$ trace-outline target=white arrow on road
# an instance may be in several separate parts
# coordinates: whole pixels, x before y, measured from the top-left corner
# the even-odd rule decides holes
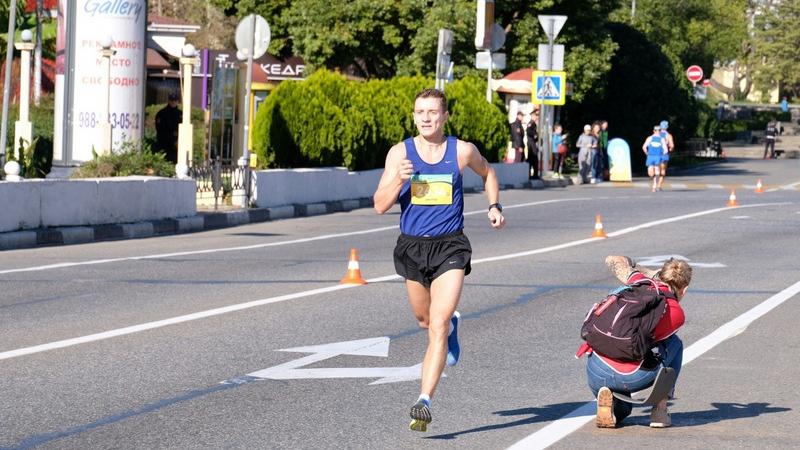
[[[688,258],[681,255],[674,254],[668,255],[645,256],[633,258],[639,265],[653,267],[661,267],[665,262],[671,258],[680,259],[690,262],[692,267],[703,268],[721,268],[728,267],[724,264],[720,263],[707,263],[693,262]]]
[[[290,361],[286,363],[247,374],[247,376],[259,379],[287,380],[292,379],[322,379],[345,378],[380,378],[369,384],[373,385],[421,379],[421,364],[405,367],[345,368],[298,369],[305,366],[341,355],[388,357],[388,352],[390,341],[388,337],[366,339],[340,342],[313,346],[300,347],[278,350],[286,352],[311,353],[311,355]]]

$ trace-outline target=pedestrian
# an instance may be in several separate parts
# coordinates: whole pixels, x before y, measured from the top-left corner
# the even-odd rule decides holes
[[[488,202],[488,218],[490,226],[500,230],[505,223],[499,198],[499,186],[495,171],[472,143],[445,136],[443,130],[448,117],[447,102],[444,92],[434,89],[425,89],[415,96],[413,116],[419,134],[395,145],[388,152],[383,173],[374,195],[374,206],[377,213],[384,214],[399,200],[401,208],[399,237],[394,252],[394,262],[397,273],[404,278],[411,309],[420,327],[428,330],[428,345],[422,365],[420,394],[410,411],[412,430],[426,431],[431,419],[431,399],[446,365],[456,365],[460,355],[457,333],[460,315],[457,309],[465,278],[471,271],[471,244],[462,231],[464,221],[462,179],[463,169],[468,167],[483,179],[484,189]]]
[[[527,160],[529,164],[529,176],[531,179],[535,179],[539,178],[539,156],[537,123],[534,121],[532,113],[531,118],[526,125],[527,153]]]
[[[669,258],[657,272],[637,265],[630,258],[623,256],[608,256],[604,261],[618,280],[628,286],[637,283],[649,283],[651,291],[657,289],[659,294],[665,296],[666,306],[665,311],[654,327],[653,336],[656,350],[640,361],[630,361],[611,358],[593,350],[587,343],[583,343],[576,354],[577,358],[588,353],[586,370],[588,385],[597,400],[596,426],[602,428],[612,428],[620,426],[625,418],[631,414],[633,405],[614,398],[613,391],[629,396],[633,392],[640,391],[652,386],[659,371],[665,367],[673,368],[677,377],[682,367],[683,343],[676,333],[685,322],[685,315],[680,304],[686,293],[692,277],[692,269],[686,261]],[[657,404],[652,408],[650,418],[650,427],[661,428],[672,426],[667,403],[669,399],[674,397],[674,386],[667,397],[658,400]]]
[[[610,180],[608,149],[608,122],[605,120],[601,120],[601,127],[600,142],[599,144],[602,149],[603,159],[603,180],[606,181]]]
[[[667,168],[670,158],[671,153],[674,151],[674,140],[672,135],[667,131],[669,126],[668,121],[662,120],[660,123],[660,134],[665,145],[662,155],[660,166],[661,177],[659,179],[657,188],[660,192],[663,190],[662,186],[667,173]]]
[[[166,106],[159,110],[155,117],[156,137],[156,151],[162,152],[165,156],[166,160],[177,165],[178,147],[178,131],[182,118],[182,112],[178,107],[179,96],[172,92],[168,97],[168,102]]]
[[[595,146],[592,151],[591,164],[591,184],[601,183],[603,178],[603,153],[601,139],[601,125],[599,121],[597,121],[592,124],[592,134],[596,139],[597,144]]]
[[[780,107],[782,112],[785,113],[789,112],[789,106],[787,98],[784,96],[781,101],[780,103]]]
[[[652,186],[651,191],[654,192],[658,189],[661,176],[660,172],[661,160],[664,152],[665,144],[664,139],[660,133],[660,124],[653,127],[653,134],[646,139],[642,147],[643,151],[647,155],[646,160],[647,171],[652,180]]]
[[[775,144],[777,132],[777,127],[775,122],[771,120],[768,123],[765,132],[765,146],[763,159],[767,159],[768,157],[771,159],[775,158]]]
[[[559,179],[563,179],[563,165],[568,152],[568,146],[566,142],[568,135],[566,134],[562,134],[563,130],[561,124],[555,124],[554,126],[552,138],[552,155],[550,168],[554,173],[552,178]]]
[[[592,129],[591,125],[587,124],[584,127],[584,132],[578,139],[576,145],[579,148],[578,157],[579,172],[580,184],[585,184],[589,182],[589,177],[591,169],[591,162],[592,154],[597,145],[597,139],[592,133]]]
[[[524,115],[520,110],[516,116],[516,120],[510,124],[511,138],[512,146],[514,150],[513,158],[507,158],[507,162],[521,162],[524,150],[524,127],[522,121]]]

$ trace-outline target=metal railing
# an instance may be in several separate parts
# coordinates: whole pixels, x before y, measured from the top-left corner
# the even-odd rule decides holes
[[[212,161],[207,161],[202,165],[195,165],[189,168],[189,176],[196,181],[196,190],[197,194],[212,193],[214,197],[214,209],[218,209],[219,203],[228,196],[234,197],[237,192],[244,197],[244,205],[250,205],[251,189],[251,171],[249,167],[232,164],[229,160],[226,164],[218,158]]]

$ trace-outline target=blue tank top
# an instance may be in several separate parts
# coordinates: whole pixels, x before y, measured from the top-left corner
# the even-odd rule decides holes
[[[663,152],[665,139],[660,136],[653,135],[648,146],[648,155],[663,155]]]
[[[401,206],[400,229],[403,234],[421,237],[435,237],[460,231],[463,227],[463,202],[462,175],[458,166],[457,149],[457,138],[450,136],[446,140],[446,148],[443,158],[435,164],[430,164],[422,160],[417,152],[413,138],[406,139],[404,143],[406,148],[406,158],[412,162],[414,171],[411,179],[404,183],[399,196]]]

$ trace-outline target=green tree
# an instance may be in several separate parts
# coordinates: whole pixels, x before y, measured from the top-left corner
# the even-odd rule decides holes
[[[681,73],[690,65],[696,64],[702,66],[705,73],[710,74],[715,63],[727,63],[739,57],[742,51],[740,44],[747,36],[747,26],[746,13],[748,0],[680,0],[676,2],[666,2],[662,0],[637,0],[635,17],[631,17],[630,10],[627,5],[618,9],[613,16],[616,21],[630,24],[645,34],[652,42],[659,43],[662,52],[672,60],[677,72]]]
[[[779,2],[767,2],[760,7],[759,14],[755,15],[753,31],[754,41],[754,59],[759,62],[755,72],[754,79],[758,88],[765,93],[772,88],[777,87],[787,94],[794,96],[800,95],[800,6],[797,1],[783,1]]]
[[[161,16],[176,18],[202,26],[199,31],[188,36],[187,40],[199,48],[231,48],[234,44],[235,27],[237,23],[235,17],[227,14],[225,9],[229,2],[212,0],[149,0],[149,12]]]

